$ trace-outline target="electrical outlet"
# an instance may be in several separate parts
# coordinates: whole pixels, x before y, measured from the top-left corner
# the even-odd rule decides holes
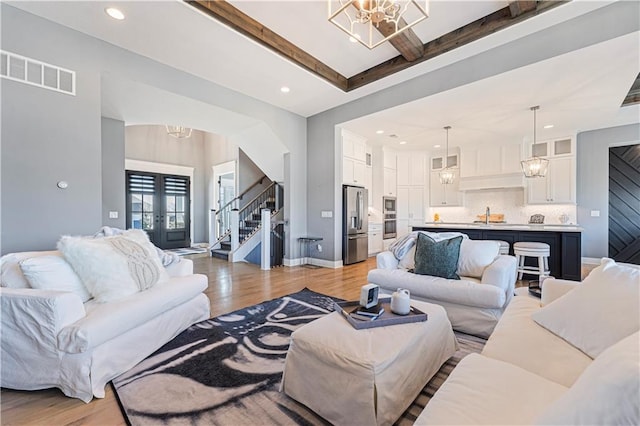
[[[319,244],[317,246],[318,253],[319,251],[321,254],[322,250],[322,246],[323,245]]]
[[[118,211],[109,211],[109,218],[112,219],[117,219],[118,217]]]
[[[332,218],[333,214],[333,212],[331,211],[321,211],[321,217],[324,218]]]
[[[600,211],[598,210],[591,210],[590,214],[592,218],[593,217],[599,217],[600,215]]]

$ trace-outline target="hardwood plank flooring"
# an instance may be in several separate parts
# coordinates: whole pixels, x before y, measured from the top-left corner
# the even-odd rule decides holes
[[[211,316],[213,317],[268,300],[296,292],[306,287],[314,291],[346,299],[355,299],[359,297],[359,288],[366,283],[366,276],[369,270],[375,268],[375,258],[369,258],[367,261],[337,269],[298,267],[280,267],[265,272],[255,265],[242,263],[232,263],[209,257],[192,256],[195,272],[207,275],[209,279],[209,287],[206,293],[211,302]],[[94,399],[88,404],[76,399],[66,397],[58,389],[52,389],[37,391],[17,391],[5,389],[0,390],[0,425],[126,425],[111,387],[107,386],[105,399]]]
[[[211,302],[211,316],[213,317],[264,301],[296,292],[306,287],[314,291],[346,299],[354,300],[358,298],[360,287],[366,283],[366,277],[369,270],[375,268],[375,258],[369,258],[367,261],[337,269],[298,267],[283,267],[265,271],[259,269],[256,265],[241,263],[231,263],[213,258],[198,256],[192,256],[195,272],[207,275],[209,280],[207,294]],[[58,389],[52,389],[37,391],[18,391],[3,389],[0,393],[0,425],[126,425],[111,387],[107,386],[105,399],[95,399],[88,404],[76,399],[65,397]],[[585,276],[592,268],[587,266],[582,269]],[[519,281],[516,285],[524,285]]]

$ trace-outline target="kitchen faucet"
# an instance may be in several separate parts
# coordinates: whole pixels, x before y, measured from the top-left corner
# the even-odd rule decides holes
[[[489,225],[490,211],[490,207],[488,206],[487,205],[486,209],[485,224]]]

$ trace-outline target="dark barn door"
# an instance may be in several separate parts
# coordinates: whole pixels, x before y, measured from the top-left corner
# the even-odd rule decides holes
[[[609,257],[621,262],[640,264],[640,144],[611,148],[609,150]]]

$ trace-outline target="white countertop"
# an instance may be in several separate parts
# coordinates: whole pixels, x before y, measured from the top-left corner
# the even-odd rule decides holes
[[[488,224],[480,223],[467,223],[445,222],[427,222],[420,226],[431,227],[436,227],[462,229],[480,229],[513,230],[526,230],[537,231],[560,232],[582,232],[583,228],[577,225],[573,224],[564,225],[560,224],[522,224],[500,223],[492,223]]]

